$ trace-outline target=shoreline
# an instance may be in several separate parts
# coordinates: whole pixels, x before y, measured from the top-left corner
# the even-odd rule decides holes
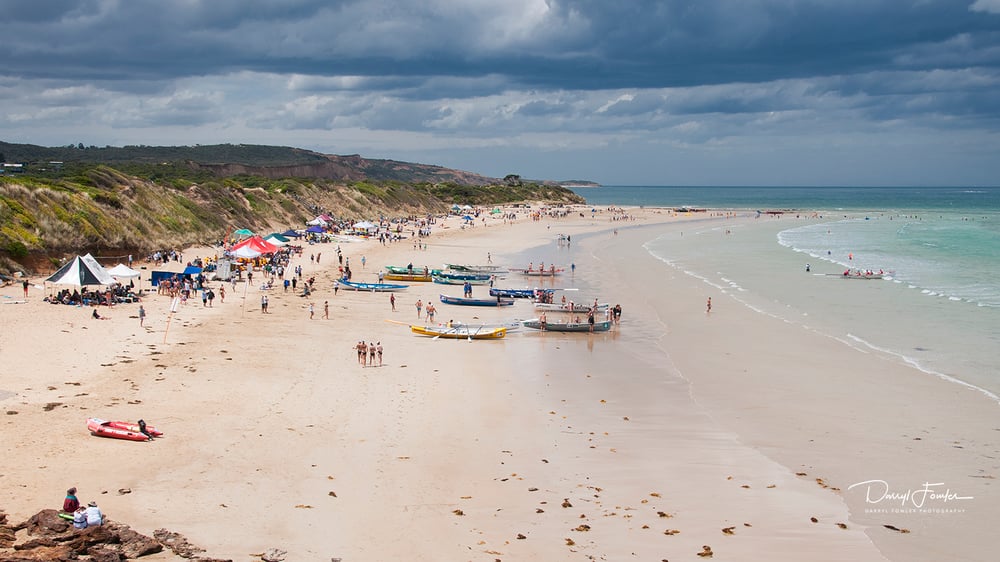
[[[97,491],[131,487],[127,496],[102,495],[102,508],[142,532],[163,526],[181,532],[212,555],[245,559],[248,553],[279,547],[301,559],[579,559],[583,555],[621,558],[635,551],[643,559],[690,556],[710,544],[719,557],[748,560],[940,560],[941,548],[973,558],[989,531],[988,478],[975,490],[975,517],[918,526],[864,513],[864,502],[847,490],[866,471],[851,468],[861,458],[869,472],[934,479],[920,470],[950,478],[963,465],[991,468],[982,456],[995,440],[987,429],[967,429],[996,415],[931,376],[902,390],[915,409],[930,405],[956,415],[933,429],[909,419],[901,406],[848,391],[880,387],[866,378],[817,367],[808,380],[796,376],[797,355],[858,356],[858,351],[731,306],[725,295],[652,258],[638,242],[662,222],[664,229],[703,218],[723,224],[738,220],[630,209],[643,218],[636,222],[609,222],[603,215],[461,229],[449,225],[426,239],[428,250],[413,250],[406,240],[384,247],[372,242],[341,244],[346,256],[367,265],[354,278],[369,281],[378,267],[409,262],[519,263],[526,256],[573,258],[581,301],[589,289],[625,305],[621,327],[605,335],[513,334],[498,342],[432,341],[385,320],[418,323],[413,302],[459,288],[415,283],[389,309],[388,295],[332,290],[336,243],[305,247],[304,276],[317,275],[317,311],[331,301],[331,320],[308,320],[306,299],[271,291],[271,314],[260,315],[254,305],[259,292],[248,287],[248,304],[232,295],[212,310],[191,303],[176,316],[164,344],[166,297],[146,300],[148,330],[139,330],[131,309],[111,310],[111,321],[96,323],[36,301],[3,308],[12,326],[0,342],[0,357],[16,375],[3,382],[16,396],[0,400],[5,410],[4,438],[16,443],[0,503],[14,517],[61,499],[59,491],[79,485],[82,500]],[[86,435],[82,420],[88,416],[145,417],[167,432],[166,438],[142,445],[95,438]],[[351,347],[358,339],[379,339],[386,347],[385,367],[363,368],[355,362]],[[438,321],[507,318],[512,312],[439,306]],[[44,369],[20,352],[42,342],[73,355],[54,354]],[[911,383],[906,367],[867,357],[880,373]],[[932,450],[952,466],[945,475],[918,452]],[[56,437],[19,432],[20,427],[65,427]],[[270,518],[266,533],[245,524],[245,514]],[[573,235],[573,248],[561,251],[553,241],[557,231]],[[976,446],[954,450],[940,437],[951,435]],[[746,398],[767,387],[773,394],[748,405]],[[704,297],[715,296],[712,317],[704,315]],[[763,354],[778,343],[798,351]],[[906,535],[881,528],[884,523],[909,528]],[[673,298],[646,297],[651,285]],[[308,253],[322,251],[322,266],[309,262]],[[895,435],[925,436],[916,445]]]

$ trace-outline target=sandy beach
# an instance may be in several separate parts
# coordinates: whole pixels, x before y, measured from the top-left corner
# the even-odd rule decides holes
[[[580,301],[620,302],[625,312],[620,326],[604,334],[560,334],[522,330],[497,341],[433,340],[412,335],[405,324],[421,324],[414,302],[435,302],[439,321],[487,322],[535,316],[526,301],[504,309],[445,306],[437,294],[461,295],[460,287],[414,282],[390,308],[389,294],[333,290],[337,243],[311,245],[293,263],[318,280],[311,299],[278,289],[269,291],[270,314],[260,313],[260,288],[243,285],[209,309],[192,300],[170,318],[168,297],[151,294],[142,302],[149,316],[140,328],[136,305],[117,305],[101,320],[90,319],[90,310],[42,303],[45,291],[33,288],[23,305],[21,286],[0,288],[0,405],[5,456],[0,468],[0,505],[15,521],[61,503],[64,489],[77,485],[81,501],[98,500],[107,515],[148,534],[161,527],[181,533],[212,556],[244,561],[272,547],[286,550],[288,560],[699,560],[709,547],[715,560],[921,560],[992,560],[992,522],[1000,519],[995,483],[999,462],[997,403],[988,397],[794,324],[755,313],[732,297],[655,259],[642,247],[653,231],[678,233],[703,223],[759,228],[750,217],[678,216],[652,209],[633,209],[634,221],[618,222],[589,212],[510,224],[493,219],[464,230],[456,217],[437,225],[422,250],[407,240],[384,246],[370,240],[340,243],[359,281],[373,281],[384,265],[468,263],[525,267],[528,260],[576,267],[553,284]],[[159,440],[137,443],[91,437],[84,424],[89,417],[147,420],[167,434]],[[896,494],[936,483],[965,499],[927,499],[925,506],[960,511],[893,513],[905,500],[871,501],[882,480]],[[353,347],[358,340],[382,342],[386,353],[381,367],[360,366]],[[497,286],[523,287],[537,284],[512,274]],[[556,233],[571,234],[572,248],[556,245]],[[216,251],[203,248],[185,250],[185,260]]]

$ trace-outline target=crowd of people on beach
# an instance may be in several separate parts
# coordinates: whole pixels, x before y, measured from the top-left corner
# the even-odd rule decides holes
[[[77,306],[113,306],[117,304],[137,302],[141,300],[139,295],[134,292],[134,285],[131,280],[128,284],[117,283],[104,290],[89,290],[85,288],[75,289],[62,289],[55,294],[51,294],[45,297],[43,301],[52,304],[59,304]]]

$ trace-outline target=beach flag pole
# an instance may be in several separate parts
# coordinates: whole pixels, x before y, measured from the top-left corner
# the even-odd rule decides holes
[[[180,301],[180,297],[174,297],[171,303],[170,309],[168,313],[168,317],[164,334],[163,343],[166,343],[168,333],[173,314],[176,313]]]
[[[245,317],[247,292],[249,284],[249,280],[246,280],[244,284],[244,291],[242,299],[242,308],[241,315]]]

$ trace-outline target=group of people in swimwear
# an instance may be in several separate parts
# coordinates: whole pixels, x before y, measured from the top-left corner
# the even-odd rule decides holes
[[[380,341],[367,343],[362,340],[357,343],[355,347],[357,351],[359,364],[365,367],[370,366],[375,367],[377,358],[377,366],[382,367],[383,349]]]

